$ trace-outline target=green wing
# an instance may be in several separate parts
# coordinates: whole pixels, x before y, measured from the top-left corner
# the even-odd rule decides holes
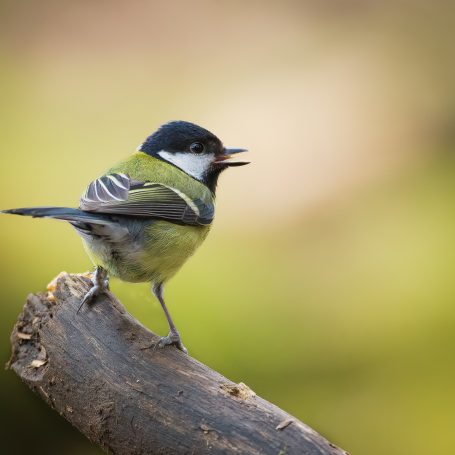
[[[160,183],[132,181],[127,174],[118,173],[106,175],[90,183],[80,202],[80,207],[83,211],[138,217],[163,219],[173,222],[194,225],[206,225],[212,222],[214,215],[214,203],[205,204],[201,199],[192,199],[178,189]]]

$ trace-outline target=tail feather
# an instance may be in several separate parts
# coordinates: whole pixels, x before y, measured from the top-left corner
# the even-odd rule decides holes
[[[72,222],[83,222],[95,224],[106,224],[109,220],[109,216],[97,213],[98,214],[83,211],[79,209],[62,207],[32,207],[30,208],[19,208],[0,211],[0,213],[7,214],[12,214],[24,216],[30,216],[36,218],[44,217],[45,218],[52,218]]]

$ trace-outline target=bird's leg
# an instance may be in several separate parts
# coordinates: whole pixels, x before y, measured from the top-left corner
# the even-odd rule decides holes
[[[187,350],[184,346],[181,341],[180,335],[174,324],[169,312],[165,304],[163,296],[163,283],[153,285],[152,290],[154,294],[159,301],[161,305],[167,319],[169,327],[169,333],[166,337],[162,337],[157,343],[156,346],[160,348],[170,345],[175,345],[179,349],[185,353],[187,353]]]
[[[109,291],[109,281],[108,274],[106,270],[100,266],[97,266],[94,272],[91,280],[93,284],[92,288],[87,292],[82,301],[77,311],[78,314],[80,310],[84,305],[84,304],[88,304],[94,301],[96,297],[108,291]]]

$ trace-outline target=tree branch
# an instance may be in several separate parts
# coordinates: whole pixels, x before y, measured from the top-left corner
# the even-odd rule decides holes
[[[81,300],[91,285],[88,276],[61,274],[48,293],[29,296],[11,335],[12,355],[9,365],[22,379],[33,390],[92,441],[112,454],[225,454],[230,453],[254,455],[272,454],[345,455],[344,451],[336,447],[300,421],[258,396],[244,384],[235,384],[211,369],[174,348],[156,349],[148,348],[158,338],[132,317],[112,294],[99,297],[94,305],[84,307],[77,316],[76,311]]]

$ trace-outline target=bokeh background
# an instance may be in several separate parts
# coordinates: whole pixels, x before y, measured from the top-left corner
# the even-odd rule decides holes
[[[130,153],[155,128],[169,119],[184,119],[206,126],[230,145],[250,148],[251,166],[226,171],[220,182],[216,223],[207,241],[166,289],[170,309],[192,355],[235,381],[243,381],[260,395],[289,411],[353,454],[452,454],[455,417],[455,279],[455,111],[454,72],[455,4],[449,1],[194,1],[20,1],[0,2],[0,151],[1,157],[0,206],[75,205],[85,185],[112,164]],[[64,223],[4,216],[0,220],[0,285],[1,291],[0,360],[6,362],[9,356],[9,334],[28,292],[39,291],[60,271],[79,272],[91,268],[76,234]],[[100,452],[29,391],[10,370],[0,372],[1,445],[12,454],[95,454]],[[161,309],[149,294],[148,286],[114,283],[112,287],[131,312],[147,326],[164,335],[167,328]]]

